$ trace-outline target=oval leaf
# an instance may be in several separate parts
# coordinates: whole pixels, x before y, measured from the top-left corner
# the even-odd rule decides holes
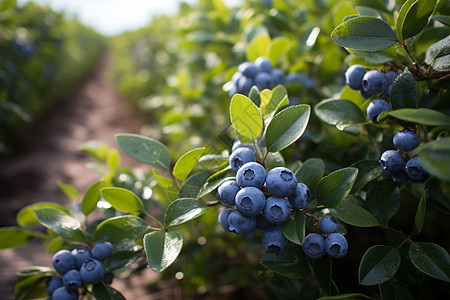
[[[425,28],[429,21],[434,11],[437,1],[438,0],[407,0],[401,8],[398,15],[396,23],[397,34],[403,41],[409,38],[414,36],[419,33]]]
[[[63,238],[68,240],[79,241],[83,239],[82,226],[81,222],[64,212],[60,210],[49,207],[42,207],[40,208],[35,208],[33,209],[39,222],[44,226],[48,228]]]
[[[296,106],[292,106],[285,109],[276,114],[268,125],[266,133],[266,146],[269,152],[277,152],[287,147],[293,143],[299,138],[301,137],[307,126],[310,115],[310,105],[298,105]]]
[[[388,114],[393,117],[405,121],[412,122],[418,124],[433,126],[450,126],[450,117],[438,111],[432,109],[422,108],[415,109],[411,108],[403,108],[405,109],[400,109],[389,111]]]
[[[425,219],[426,207],[426,191],[424,191],[418,205],[415,217],[413,229],[411,235],[416,235],[420,234],[423,228],[424,223]]]
[[[126,298],[118,291],[112,287],[102,282],[99,283],[95,284],[94,284],[92,288],[92,295],[98,300],[126,300]]]
[[[403,108],[416,108],[419,96],[415,79],[410,71],[406,69],[406,71],[397,76],[394,81],[392,87],[390,94],[390,100],[392,108],[395,110]]]
[[[106,182],[104,180],[100,180],[90,185],[83,196],[81,203],[81,209],[84,215],[86,215],[86,216],[95,209],[100,198],[100,189],[106,186]]]
[[[200,148],[193,149],[186,153],[182,156],[179,159],[176,163],[173,170],[173,175],[178,179],[182,181],[184,181],[192,170],[197,162],[199,160],[203,153],[205,149],[204,147]]]
[[[364,16],[350,19],[342,23],[333,30],[331,36],[334,41],[341,46],[355,49],[372,51],[376,51],[386,49],[392,46],[398,42],[398,39],[395,33],[389,25],[384,21],[374,17]]]
[[[151,229],[151,227],[146,221],[141,218],[136,216],[127,215],[125,216],[119,216],[107,219],[99,224],[96,229],[95,234],[95,241],[108,241],[115,245],[119,245],[124,244],[138,240],[142,238],[147,231]]]
[[[231,121],[234,127],[238,133],[248,138],[252,139],[256,139],[261,132],[263,125],[262,116],[257,106],[247,97],[241,94],[235,94],[231,100],[230,109],[230,115]]]
[[[300,245],[304,243],[303,242],[305,235],[305,230],[306,218],[305,216],[302,212],[298,211],[294,214],[293,218],[290,218],[287,222],[283,223],[282,228],[282,230],[287,239],[288,239],[292,242]]]
[[[417,269],[428,275],[444,281],[450,282],[450,256],[448,252],[443,248],[438,245],[432,243],[422,242],[415,242],[410,245],[409,250],[409,254],[411,261]]]
[[[307,185],[313,195],[315,195],[316,187],[318,183],[322,178],[324,174],[325,170],[325,164],[323,160],[318,158],[310,158],[304,162],[299,169],[295,173],[296,177],[298,181]]]
[[[353,102],[349,100],[341,99],[329,99],[322,101],[315,106],[314,110],[317,116],[323,121],[328,124],[333,125],[345,125],[363,123],[367,123],[365,115],[359,107]]]
[[[198,217],[207,211],[208,207],[204,204],[198,200],[193,198],[186,198],[184,199],[180,199],[176,200],[170,204],[166,211],[165,216],[165,225],[168,227],[179,225]]]
[[[16,227],[0,227],[0,249],[15,248],[23,246],[27,244],[33,237],[33,232]]]
[[[59,204],[52,202],[37,202],[39,203],[32,204],[27,206],[23,208],[18,212],[16,217],[17,221],[17,223],[21,226],[28,226],[36,224],[40,224],[34,212],[34,209],[37,208],[48,207],[56,209],[61,211],[65,213],[69,213],[69,210],[65,207]]]
[[[161,272],[171,265],[176,259],[181,251],[183,243],[183,239],[180,233],[176,232],[168,232],[157,231],[146,234],[144,237],[144,247],[146,252],[147,258],[147,262],[149,266],[153,271],[157,272]]]
[[[214,179],[210,180],[206,182],[200,190],[197,196],[199,198],[201,198],[217,189],[220,185],[226,181],[231,180],[235,180],[235,177],[224,177],[226,178]]]
[[[365,208],[382,223],[386,224],[393,215],[399,210],[400,204],[400,192],[398,186],[390,179],[386,179],[375,183],[371,187],[367,193],[365,204]]]
[[[271,40],[269,35],[265,34],[260,34],[251,40],[251,41],[246,48],[246,52],[247,58],[251,61],[255,61],[258,57],[263,56],[267,56],[269,53],[271,45]]]
[[[134,134],[118,134],[115,138],[119,146],[127,155],[136,160],[143,163],[153,166],[161,168],[169,169],[171,161],[170,153],[164,144],[154,139],[145,136]]]
[[[358,173],[358,169],[351,167],[340,169],[322,178],[317,185],[316,190],[316,196],[319,204],[323,205],[329,208],[337,206],[348,194],[351,190]]]
[[[360,284],[365,285],[376,285],[390,280],[395,274],[400,266],[401,259],[398,249],[388,246],[377,245],[368,249],[364,255],[361,261],[358,272],[358,279]]]
[[[419,158],[422,165],[429,173],[443,180],[450,181],[450,162],[449,158],[450,148],[450,137],[446,137],[435,141],[429,142],[421,148],[418,153]]]
[[[337,218],[348,224],[355,226],[362,227],[372,227],[380,225],[380,222],[368,211],[357,204],[351,200],[351,196],[344,199],[335,207],[330,209],[331,213]]]
[[[132,192],[123,188],[111,187],[103,188],[100,191],[100,192],[104,200],[111,204],[114,208],[123,212],[128,213],[137,214],[140,212],[145,212],[143,204],[139,197],[138,197]]]
[[[382,170],[378,161],[376,160],[363,160],[355,163],[351,166],[358,168],[358,175],[356,179],[351,192],[356,193],[360,191],[366,184],[380,176],[382,174]]]

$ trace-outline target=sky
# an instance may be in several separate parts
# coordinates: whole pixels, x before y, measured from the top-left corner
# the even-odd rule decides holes
[[[63,11],[72,16],[77,16],[81,22],[93,28],[100,33],[109,36],[113,36],[125,31],[135,30],[145,26],[150,22],[152,16],[157,15],[166,14],[171,15],[177,12],[181,0],[32,0],[40,4],[47,4],[52,7],[55,11]],[[239,4],[243,0],[223,0],[226,5],[231,7]],[[18,0],[19,5],[31,1],[29,0]],[[184,0],[184,2],[194,4],[197,0]]]

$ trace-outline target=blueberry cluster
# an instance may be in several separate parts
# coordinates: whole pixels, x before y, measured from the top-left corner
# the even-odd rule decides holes
[[[53,267],[62,276],[54,276],[50,277],[46,284],[46,290],[51,300],[65,300],[78,299],[78,290],[85,284],[95,284],[104,281],[109,284],[111,278],[107,278],[105,268],[101,261],[105,259],[113,253],[113,245],[108,242],[101,242],[95,244],[90,251],[84,247],[75,249],[71,251],[64,249],[55,253],[52,260]]]
[[[346,239],[342,234],[338,233],[338,223],[334,217],[323,217],[320,221],[319,225],[321,231],[325,236],[321,234],[317,233],[309,233],[305,238],[302,247],[305,254],[309,257],[315,259],[321,258],[326,254],[333,258],[341,258],[347,254],[348,250],[348,243]]]
[[[257,229],[263,230],[262,239],[263,243],[269,251],[275,252],[283,249],[287,242],[280,226],[290,218],[292,209],[301,209],[306,207],[310,200],[310,191],[306,185],[298,182],[294,174],[290,169],[283,167],[276,167],[267,172],[263,166],[256,161],[254,146],[235,141],[229,160],[231,168],[236,174],[236,180],[229,180],[220,185],[217,192],[217,198],[223,205],[235,207],[223,210],[219,216],[219,222],[225,230],[236,233],[249,238],[255,235]]]
[[[394,147],[398,150],[388,150],[382,153],[379,162],[384,171],[384,175],[392,178],[396,182],[401,184],[405,183],[409,180],[416,182],[424,182],[429,176],[428,172],[423,168],[418,157],[407,159],[406,164],[401,152],[411,151],[418,147],[419,143],[419,139],[416,133],[409,129],[404,129],[398,132],[397,132],[393,139]]]

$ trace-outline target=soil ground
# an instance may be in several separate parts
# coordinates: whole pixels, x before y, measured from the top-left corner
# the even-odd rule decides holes
[[[115,133],[138,133],[145,122],[138,112],[131,104],[120,97],[113,84],[107,78],[105,73],[112,60],[105,54],[92,74],[77,88],[75,94],[31,128],[29,133],[18,151],[14,156],[0,159],[0,226],[8,226],[17,225],[15,215],[21,208],[36,202],[46,201],[67,204],[70,200],[60,190],[57,184],[58,181],[74,185],[82,194],[91,183],[100,178],[100,174],[86,166],[92,159],[79,150],[82,145],[90,140],[106,142],[110,147],[118,148],[114,141]],[[13,287],[17,277],[16,272],[25,267],[36,265],[51,266],[51,254],[45,252],[39,241],[33,241],[25,247],[0,251],[0,298],[5,300],[14,299]],[[167,294],[159,296],[149,296],[145,286],[153,279],[159,276],[148,269],[138,276],[134,276],[121,280],[114,280],[113,286],[123,293],[127,299],[177,299],[177,296],[167,298]],[[123,165],[139,167],[139,163],[120,152]],[[178,291],[170,291],[176,295]]]

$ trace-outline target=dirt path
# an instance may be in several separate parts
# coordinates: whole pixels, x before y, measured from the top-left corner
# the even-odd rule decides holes
[[[138,133],[145,122],[133,107],[119,96],[114,86],[105,76],[105,72],[111,61],[105,54],[95,70],[79,88],[73,97],[69,99],[33,128],[22,146],[22,150],[15,156],[0,160],[0,226],[16,225],[15,215],[23,207],[29,204],[42,201],[56,202],[65,204],[70,201],[59,189],[57,182],[60,181],[74,185],[80,192],[84,192],[89,185],[100,178],[99,174],[87,167],[87,163],[92,162],[91,158],[78,150],[88,140],[103,141],[115,148],[114,135],[118,133]],[[0,250],[0,299],[14,299],[13,289],[17,271],[27,266],[51,264],[51,254],[45,253],[39,242],[33,242],[26,246],[18,249]],[[146,278],[156,275],[147,273],[142,279],[133,278],[124,281],[118,280],[113,284],[129,299],[150,299],[145,290]],[[123,165],[140,167],[138,163],[121,153]]]

